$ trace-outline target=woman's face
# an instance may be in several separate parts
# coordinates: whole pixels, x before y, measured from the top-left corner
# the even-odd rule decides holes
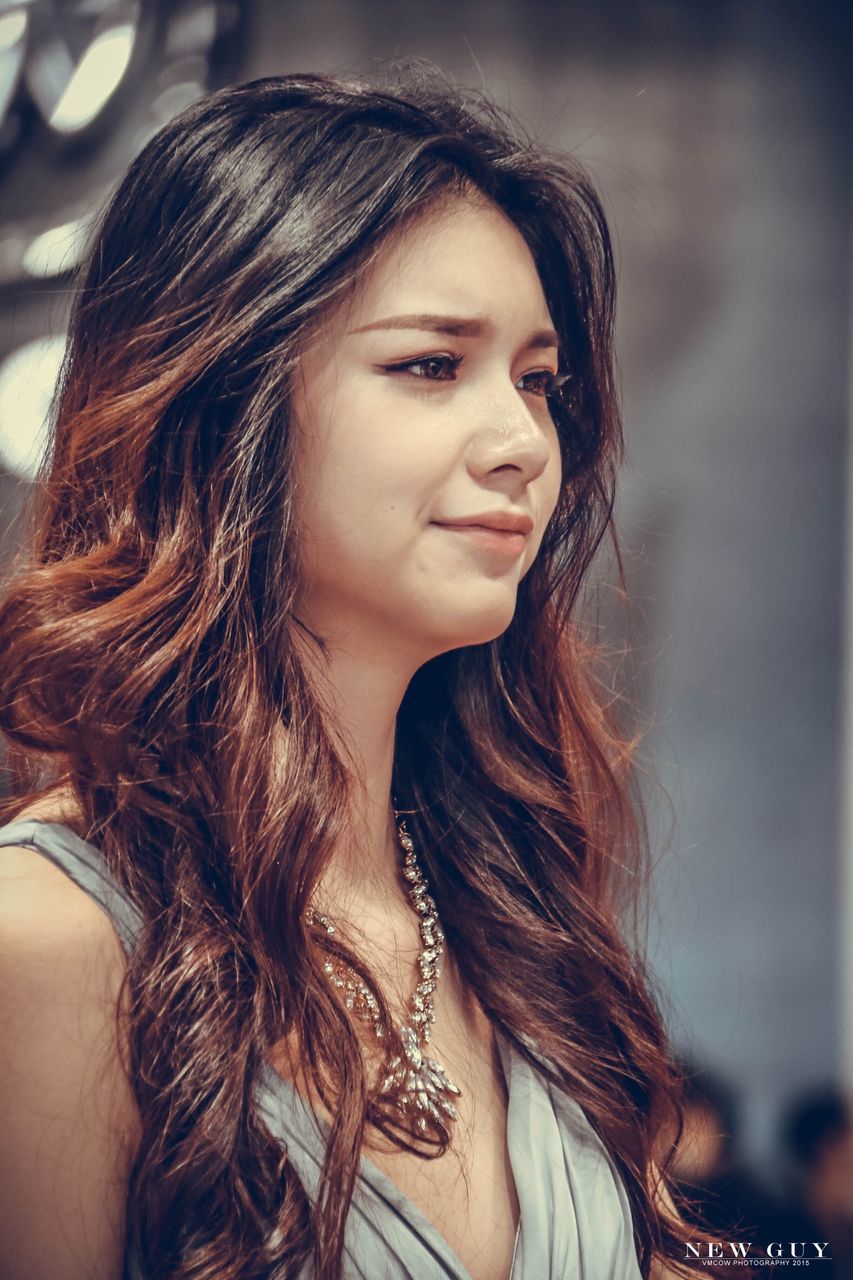
[[[297,458],[296,517],[303,541],[301,619],[329,641],[376,653],[396,648],[417,664],[448,649],[489,641],[505,630],[513,617],[519,581],[532,563],[556,503],[561,479],[558,440],[545,395],[558,368],[557,340],[531,253],[516,227],[495,207],[459,197],[400,233],[373,267],[355,297],[339,308],[303,357],[294,385],[293,413]],[[516,516],[519,533],[474,528],[479,521]]]

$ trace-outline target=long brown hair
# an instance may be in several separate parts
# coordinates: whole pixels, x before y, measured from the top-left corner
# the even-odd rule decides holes
[[[218,91],[166,124],[134,161],[103,212],[79,277],[49,449],[34,499],[34,534],[1,603],[0,721],[17,781],[3,816],[60,779],[73,789],[83,836],[97,844],[145,922],[127,971],[129,1065],[143,1126],[129,1193],[128,1233],[151,1277],[174,1280],[294,1276],[310,1254],[322,1280],[340,1276],[346,1218],[367,1121],[412,1149],[423,1150],[367,1079],[358,1037],[322,966],[325,955],[304,914],[309,898],[345,829],[353,781],[306,665],[305,637],[295,617],[299,531],[293,518],[289,386],[302,343],[381,253],[389,235],[451,193],[477,190],[513,220],[531,249],[573,381],[551,408],[563,451],[564,488],[535,563],[521,582],[513,622],[495,641],[442,654],[416,672],[399,711],[392,787],[424,858],[450,952],[490,1018],[512,1044],[581,1105],[614,1159],[630,1200],[640,1267],[683,1252],[682,1223],[653,1193],[662,1135],[678,1128],[677,1076],[640,952],[628,943],[620,910],[638,887],[643,828],[631,790],[631,740],[616,725],[577,606],[588,566],[612,521],[614,477],[622,445],[612,366],[614,273],[607,227],[594,187],[573,159],[541,149],[499,108],[415,60],[396,75],[355,82],[315,74],[274,77]],[[272,1045],[291,1032],[334,1119],[315,1206],[264,1123],[251,1088]],[[347,963],[370,981],[365,961],[341,944]],[[438,1132],[423,1154],[441,1154],[448,1135]]]

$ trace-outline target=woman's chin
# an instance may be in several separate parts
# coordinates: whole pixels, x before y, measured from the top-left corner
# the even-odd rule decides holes
[[[440,618],[433,618],[433,626],[426,629],[442,647],[436,652],[445,652],[452,649],[488,643],[498,637],[509,627],[515,612],[516,599],[514,591],[503,600],[485,603],[478,609],[472,609],[473,600],[469,602],[467,609],[447,609]]]

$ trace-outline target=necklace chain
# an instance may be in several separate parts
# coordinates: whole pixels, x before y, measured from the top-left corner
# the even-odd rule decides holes
[[[410,1017],[399,1029],[403,1053],[394,1055],[387,1063],[381,1092],[394,1094],[401,1111],[416,1111],[416,1126],[425,1133],[429,1117],[444,1124],[446,1116],[454,1121],[458,1114],[450,1096],[461,1092],[436,1060],[425,1053],[422,1046],[429,1044],[435,1019],[434,994],[442,969],[445,937],[440,925],[436,905],[417,859],[412,839],[406,828],[405,821],[395,809],[399,842],[403,852],[402,877],[418,919],[421,944],[418,959],[420,977],[410,1001]],[[375,995],[365,983],[350,970],[337,964],[330,958],[324,962],[324,970],[334,986],[342,990],[346,1007],[371,1022],[377,1039],[384,1039],[386,1034]],[[307,913],[308,923],[318,922],[330,938],[336,934],[336,927],[329,916],[310,907]]]

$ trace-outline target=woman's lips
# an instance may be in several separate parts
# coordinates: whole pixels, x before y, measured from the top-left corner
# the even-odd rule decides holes
[[[493,528],[488,526],[472,524],[468,525],[445,525],[435,522],[437,527],[443,528],[452,534],[461,535],[480,547],[513,559],[524,552],[527,535],[520,532]]]

